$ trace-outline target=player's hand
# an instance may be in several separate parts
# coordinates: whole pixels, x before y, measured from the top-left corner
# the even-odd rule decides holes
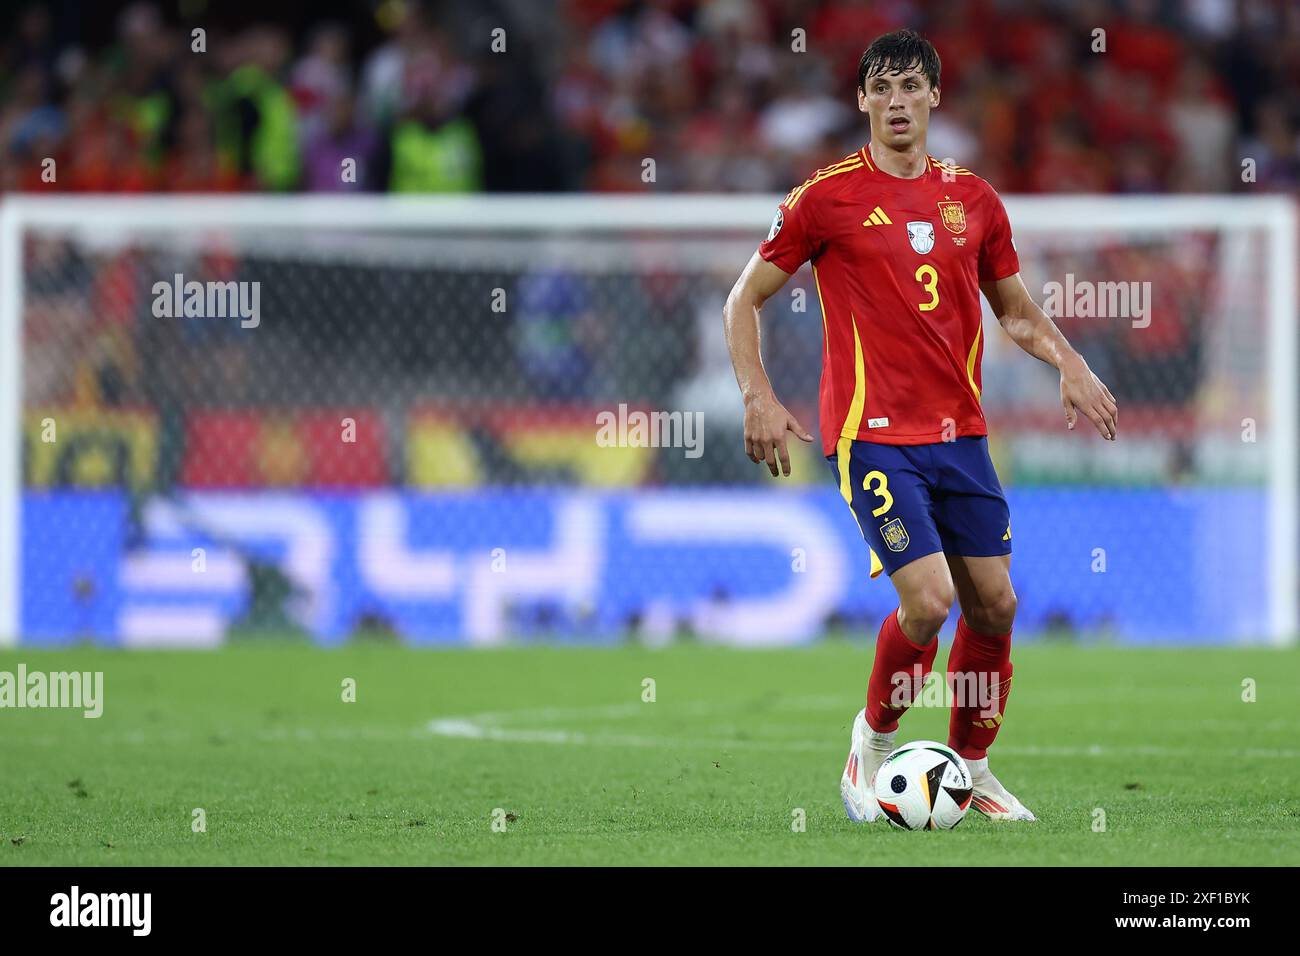
[[[813,437],[771,393],[757,396],[746,401],[744,421],[745,447],[746,453],[754,463],[765,462],[774,478],[781,473],[788,477],[791,472],[791,465],[786,443],[786,432],[792,432],[800,439],[806,442],[813,442]]]
[[[1114,441],[1117,433],[1117,402],[1106,386],[1091,370],[1082,358],[1076,355],[1061,366],[1060,394],[1066,417],[1067,427],[1073,430],[1080,414],[1091,421],[1103,438]]]

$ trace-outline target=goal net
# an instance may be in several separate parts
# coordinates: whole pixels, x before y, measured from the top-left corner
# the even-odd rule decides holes
[[[743,456],[740,406],[719,320],[727,290],[765,232],[779,197],[585,197],[387,198],[6,198],[0,226],[0,641],[205,645],[262,635],[302,634],[327,644],[361,634],[424,642],[663,640],[684,634],[737,643],[797,642],[829,633],[872,633],[895,602],[886,579],[869,580],[868,552],[815,446],[795,447],[794,478],[776,483]],[[1146,642],[1291,641],[1297,630],[1295,207],[1286,198],[1008,198],[1007,204],[1027,284],[1121,402],[1119,442],[1064,428],[1055,372],[1018,351],[985,315],[984,396],[992,451],[1011,502],[1019,635]],[[764,358],[780,397],[815,432],[822,315],[808,267],[764,308]]]

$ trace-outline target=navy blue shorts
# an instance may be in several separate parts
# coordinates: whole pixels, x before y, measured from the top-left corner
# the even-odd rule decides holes
[[[940,551],[953,556],[981,557],[1006,555],[1011,552],[1009,509],[983,436],[967,436],[954,441],[920,445],[889,445],[856,440],[841,440],[835,454],[827,458],[841,492],[853,512],[872,553],[872,577],[883,568],[889,575],[918,558]]]

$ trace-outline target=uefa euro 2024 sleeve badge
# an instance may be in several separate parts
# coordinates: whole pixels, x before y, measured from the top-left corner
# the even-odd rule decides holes
[[[766,241],[770,241],[775,238],[781,229],[783,224],[783,211],[778,208],[772,221],[769,233],[766,238]]]

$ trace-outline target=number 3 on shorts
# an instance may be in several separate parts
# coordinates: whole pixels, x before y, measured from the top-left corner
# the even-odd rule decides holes
[[[882,499],[883,503],[872,511],[873,517],[879,517],[889,511],[893,504],[894,499],[888,489],[888,481],[884,473],[878,470],[872,470],[865,475],[863,485],[864,490],[868,491]]]

